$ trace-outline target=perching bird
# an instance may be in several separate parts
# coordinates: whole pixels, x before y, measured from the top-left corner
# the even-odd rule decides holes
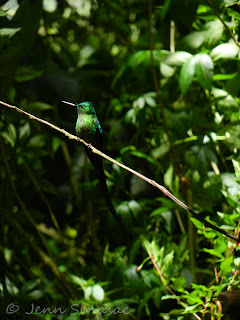
[[[77,104],[67,102],[63,100],[63,104],[64,103],[77,107],[78,116],[75,129],[78,137],[82,138],[85,142],[89,143],[101,151],[102,145],[102,129],[97,117],[93,104],[90,102],[84,102]],[[106,203],[113,216],[118,223],[121,227],[124,232],[126,229],[121,219],[117,214],[112,203],[108,189],[106,184],[106,180],[105,175],[103,170],[102,159],[101,157],[93,153],[89,148],[85,146],[85,149],[89,159],[95,168],[97,173],[98,177],[103,193]],[[221,229],[207,221],[202,217],[186,206],[185,205],[185,209],[191,213],[194,218],[202,222],[205,226],[217,231],[226,236],[240,243],[240,240],[236,237]],[[172,195],[171,199],[175,198],[175,202],[179,203],[180,201],[173,196]]]
[[[87,101],[77,104],[61,101],[64,103],[77,107],[78,116],[75,127],[76,135],[84,140],[88,143],[100,150],[102,149],[102,129],[96,114],[95,109],[92,103]],[[111,200],[109,192],[107,187],[105,174],[104,173],[102,161],[102,157],[99,156],[93,153],[89,148],[85,146],[85,150],[90,161],[96,170],[97,174],[103,193],[106,203],[110,211],[117,222],[121,227],[124,231],[125,228],[121,219],[116,212]]]

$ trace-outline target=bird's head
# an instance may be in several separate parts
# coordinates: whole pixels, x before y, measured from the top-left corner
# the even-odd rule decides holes
[[[61,102],[77,107],[78,114],[84,115],[82,114],[88,115],[95,114],[95,110],[93,104],[91,102],[87,101],[76,104],[64,101]]]

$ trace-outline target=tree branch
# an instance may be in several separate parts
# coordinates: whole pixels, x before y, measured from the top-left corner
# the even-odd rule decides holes
[[[154,266],[157,271],[158,274],[167,290],[169,291],[171,295],[175,297],[178,302],[182,307],[186,309],[187,307],[187,305],[183,302],[181,300],[172,290],[169,286],[164,278],[164,277],[154,258],[152,254],[149,254],[150,259],[151,259]],[[201,318],[195,313],[193,313],[196,319],[201,320]]]
[[[205,226],[210,228],[230,238],[239,243],[240,243],[240,240],[236,237],[215,226],[206,220],[194,211],[168,191],[165,187],[150,179],[134,170],[119,162],[110,157],[97,149],[82,139],[76,136],[71,134],[65,130],[58,127],[54,125],[23,110],[15,106],[8,104],[4,102],[0,101],[0,104],[13,109],[17,110],[17,111],[26,115],[31,119],[38,121],[65,135],[70,139],[80,142],[89,148],[94,153],[102,157],[124,169],[132,173],[153,186],[158,189],[169,198],[180,206],[185,210],[191,213],[194,218],[202,222]]]
[[[240,48],[240,44],[239,43],[234,36],[227,25],[221,17],[217,11],[212,1],[211,0],[207,0],[207,1],[209,5],[212,9],[214,13],[223,25],[225,29],[232,39],[236,45]]]

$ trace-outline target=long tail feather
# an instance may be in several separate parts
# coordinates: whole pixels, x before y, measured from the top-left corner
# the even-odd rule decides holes
[[[120,217],[117,213],[112,203],[108,188],[106,183],[106,179],[103,168],[102,159],[100,156],[93,154],[86,146],[85,149],[88,157],[90,161],[94,167],[97,173],[98,177],[101,187],[106,203],[112,215],[123,231],[127,230],[126,229]]]

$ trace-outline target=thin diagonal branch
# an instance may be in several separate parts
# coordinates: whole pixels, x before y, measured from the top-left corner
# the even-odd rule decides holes
[[[163,283],[166,288],[170,293],[171,295],[175,297],[179,304],[186,309],[187,307],[187,306],[184,302],[183,303],[177,295],[176,297],[176,295],[168,285],[164,278],[163,274],[162,273],[155,260],[151,254],[149,254],[150,259],[151,259],[153,264],[159,275]],[[195,313],[192,314],[194,315],[196,319],[201,320],[201,318]]]
[[[8,104],[4,102],[0,101],[0,104],[13,109],[17,110],[17,111],[26,115],[31,119],[38,121],[65,135],[70,139],[80,142],[89,148],[94,153],[102,157],[124,169],[128,171],[137,176],[148,183],[157,188],[164,194],[180,206],[185,210],[190,212],[194,218],[202,222],[205,226],[210,228],[226,236],[239,243],[240,243],[240,240],[236,237],[215,226],[209,222],[205,220],[202,216],[198,214],[177,198],[167,189],[163,186],[154,181],[155,180],[150,179],[136,171],[117,161],[100,151],[82,139],[76,136],[71,134],[65,130],[58,127],[52,124],[47,121],[30,114],[15,106]]]
[[[227,25],[221,17],[217,11],[212,1],[211,0],[207,0],[207,1],[209,5],[212,9],[214,13],[223,25],[225,29],[236,45],[240,48],[240,44],[234,36],[231,31]]]

